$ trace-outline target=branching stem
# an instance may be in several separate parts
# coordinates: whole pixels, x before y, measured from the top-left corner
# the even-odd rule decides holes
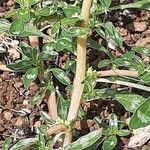
[[[87,35],[84,35],[77,38],[77,58],[76,62],[77,62],[76,70],[76,74],[74,82],[74,87],[71,99],[71,102],[68,114],[68,116],[67,120],[70,122],[74,122],[76,120],[78,113],[81,100],[82,94],[83,94],[84,84],[82,84],[82,80],[83,81],[85,77],[86,67],[86,55],[87,39]],[[88,27],[89,22],[89,18],[92,1],[93,0],[83,0],[82,8],[81,13],[81,18],[82,20],[81,27],[86,28]],[[64,146],[70,143],[72,139],[72,133],[70,132],[71,133],[67,133],[64,142]]]

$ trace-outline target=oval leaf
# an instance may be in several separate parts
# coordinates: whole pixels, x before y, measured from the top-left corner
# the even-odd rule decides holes
[[[100,131],[98,130],[96,131],[90,132],[90,133],[86,135],[81,137],[76,141],[68,145],[63,149],[67,150],[83,150],[91,146],[97,142],[101,137],[102,135]]]
[[[31,67],[33,63],[29,60],[24,60],[20,61],[18,63],[12,64],[7,65],[7,67],[13,70],[18,71],[24,71],[30,68],[31,68]]]
[[[105,67],[111,63],[111,60],[107,59],[105,59],[101,61],[98,63],[98,68],[102,68]]]
[[[117,135],[122,136],[126,136],[130,134],[130,131],[128,130],[118,130],[117,133]]]
[[[21,34],[24,30],[24,23],[21,19],[17,19],[14,21],[13,22],[10,27],[10,30],[9,30],[11,34],[16,35],[17,35]]]
[[[56,78],[62,83],[66,85],[68,85],[72,82],[70,80],[62,69],[56,68],[52,68],[51,70]]]
[[[17,13],[19,18],[25,21],[26,22],[28,22],[30,19],[30,10],[27,8],[20,8]]]
[[[116,94],[115,97],[116,100],[124,106],[127,111],[131,112],[135,112],[136,109],[145,101],[146,101],[146,99],[139,95],[135,94]]]
[[[111,150],[115,148],[113,147],[115,147],[117,143],[117,139],[115,135],[111,135],[113,136],[110,136],[104,141],[102,146],[103,150]]]
[[[38,139],[36,138],[27,138],[29,139],[23,139],[18,141],[20,142],[17,142],[14,146],[9,149],[11,150],[19,150],[34,144],[36,143]]]
[[[135,129],[144,127],[150,124],[150,96],[136,111],[133,115],[130,121],[129,126],[131,129]]]
[[[26,73],[23,79],[24,86],[28,88],[35,79],[37,78],[38,74],[38,68],[30,68]]]
[[[74,50],[73,49],[72,47],[72,43],[69,39],[65,38],[61,38],[63,39],[59,39],[56,44],[56,50],[59,51],[64,51],[62,50],[66,49],[70,51]]]

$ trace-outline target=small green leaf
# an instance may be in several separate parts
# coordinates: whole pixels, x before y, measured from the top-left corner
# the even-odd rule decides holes
[[[131,49],[137,53],[142,54],[147,54],[145,55],[150,56],[150,48],[142,47],[134,47]]]
[[[27,43],[23,42],[20,44],[20,46],[22,51],[24,55],[28,56],[26,57],[32,58],[32,49]]]
[[[50,125],[54,125],[56,122],[51,118],[50,117],[46,112],[42,111],[40,113],[42,119],[48,123]]]
[[[129,94],[126,93],[122,94],[117,94],[115,95],[115,99],[124,106],[126,110],[130,112],[134,112],[145,100],[146,102],[146,99],[139,95],[135,94]]]
[[[11,142],[12,142],[12,138],[9,137],[5,139],[2,150],[9,150]]]
[[[28,25],[26,25],[24,29],[24,32],[21,33],[21,36],[34,36],[43,37],[47,37],[47,36],[34,26]]]
[[[88,134],[79,138],[78,140],[67,145],[64,149],[65,150],[83,150],[93,145],[101,138],[102,134],[99,130],[97,130],[92,132],[91,132]]]
[[[19,18],[25,21],[26,22],[28,22],[30,19],[30,10],[27,8],[20,8],[17,13]]]
[[[117,135],[122,136],[120,137],[125,136],[126,136],[130,134],[130,131],[128,130],[118,130],[117,133]]]
[[[90,31],[90,29],[89,28],[75,27],[70,27],[72,28],[68,29],[67,34],[73,37],[75,37],[85,35],[89,33]]]
[[[26,73],[23,79],[24,86],[28,88],[35,79],[37,78],[38,74],[38,68],[30,68]]]
[[[9,30],[10,26],[10,24],[8,20],[4,19],[0,19],[0,33],[3,33]]]
[[[132,117],[130,121],[129,126],[131,129],[136,129],[144,127],[150,124],[150,97],[141,105],[140,106],[135,112]]]
[[[11,34],[15,35],[19,35],[19,34],[23,33],[25,24],[24,23],[21,19],[17,19],[14,21],[13,22],[10,27],[10,30],[9,30]]]
[[[72,82],[70,80],[62,69],[56,68],[52,68],[51,70],[55,77],[62,83],[66,85],[68,85]]]
[[[43,88],[41,88],[40,91],[39,91],[31,98],[30,102],[29,102],[31,106],[33,106],[37,105],[38,106],[42,101],[45,95],[46,90],[47,92],[47,87]]]
[[[33,64],[34,63],[30,60],[22,60],[14,64],[11,64],[7,65],[7,67],[13,70],[18,71],[25,71],[30,68],[31,68],[31,67]]]
[[[4,19],[0,19],[0,33],[2,33],[8,31],[10,27],[10,24],[8,20]]]
[[[144,74],[140,76],[140,79],[145,82],[148,83],[150,82],[150,72],[148,72],[144,73]]]
[[[57,99],[57,108],[58,114],[61,119],[66,120],[69,106],[69,101],[64,99],[64,98],[60,92],[58,90],[57,92],[57,96],[58,94]]]
[[[102,68],[108,66],[110,63],[111,65],[111,60],[107,59],[105,59],[103,60],[98,63],[98,68]]]
[[[110,7],[111,3],[112,0],[99,0],[103,7],[105,7],[105,9],[108,9]]]
[[[28,0],[28,4],[31,6],[40,2],[42,0]]]
[[[53,6],[49,6],[51,7],[45,7],[41,9],[38,13],[40,16],[49,16],[55,13],[57,9],[57,7]]]
[[[110,136],[104,141],[102,146],[103,150],[111,150],[115,148],[113,147],[115,147],[117,143],[117,139],[115,135],[111,135],[113,136]]]
[[[69,39],[65,38],[63,38],[59,39],[56,43],[56,47],[55,47],[58,52],[61,51],[63,51],[65,49],[71,51],[73,51],[72,44],[72,43]]]
[[[106,22],[105,26],[104,26],[107,38],[108,38],[108,42],[110,37],[111,40],[109,41],[113,40],[111,41],[114,42],[116,46],[121,47],[123,42],[122,38],[120,34],[111,22]]]
[[[79,7],[72,6],[68,6],[64,8],[63,7],[64,14],[65,12],[66,17],[71,17],[79,13],[80,11]]]
[[[25,148],[34,144],[39,140],[36,138],[25,138],[27,139],[18,140],[20,141],[15,144],[15,145],[10,148],[10,150],[21,150],[19,149]]]
[[[77,17],[74,17],[70,18],[64,18],[61,20],[61,24],[64,25],[74,25],[78,20],[79,22],[79,18]]]
[[[126,53],[122,56],[123,59],[128,60],[132,60],[135,56],[135,52],[131,51]]]
[[[8,11],[5,16],[5,18],[9,18],[17,16],[17,13],[18,9],[13,9],[9,11]]]
[[[61,26],[60,22],[58,22],[54,24],[52,28],[52,32],[51,30],[52,34],[54,34],[58,33],[61,27]]]

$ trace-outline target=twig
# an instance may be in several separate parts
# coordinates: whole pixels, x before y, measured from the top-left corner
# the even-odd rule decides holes
[[[53,91],[49,96],[48,101],[48,105],[49,115],[52,119],[56,119],[58,116],[57,109],[56,96],[55,91]]]
[[[61,133],[59,132],[65,132],[69,129],[63,124],[59,124],[55,126],[48,129],[47,132],[48,135],[56,134],[57,132]]]
[[[75,75],[76,74],[74,82],[74,87],[71,99],[71,102],[68,114],[67,120],[70,122],[74,122],[76,120],[78,113],[81,100],[82,94],[83,94],[84,84],[81,82],[83,81],[85,77],[86,65],[86,51],[87,39],[87,35],[84,35],[77,38],[77,58],[76,63],[77,61],[76,71]],[[88,27],[89,21],[90,10],[92,2],[92,0],[83,0],[81,14],[82,24],[81,22],[81,27],[86,28]],[[62,146],[68,145],[72,140],[72,132],[70,131],[65,137],[64,141],[64,145]]]
[[[129,82],[116,80],[117,81],[113,81],[103,78],[100,78],[96,79],[96,82],[110,83],[114,84],[118,84],[131,87],[142,90],[150,92],[150,87],[142,85]]]
[[[138,71],[123,70],[116,69],[114,70],[98,71],[97,74],[98,72],[98,77],[102,77],[113,76],[123,76],[134,77],[138,77]]]

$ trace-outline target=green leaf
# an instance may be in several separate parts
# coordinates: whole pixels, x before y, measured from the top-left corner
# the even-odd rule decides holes
[[[24,30],[25,31],[20,34],[22,36],[34,36],[43,37],[47,37],[47,36],[34,26],[28,25],[26,25]]]
[[[54,34],[58,33],[61,27],[61,26],[60,22],[58,22],[54,24],[52,28],[52,32],[51,30],[52,34]]]
[[[65,49],[71,51],[73,51],[72,44],[72,43],[69,39],[65,38],[60,38],[62,39],[57,40],[56,45],[56,47],[55,47],[58,52],[61,51],[63,51]]]
[[[111,60],[107,59],[104,59],[98,63],[98,68],[102,68],[108,66],[110,63],[111,65]]]
[[[150,48],[142,47],[133,47],[132,50],[138,53],[143,54],[147,54],[145,55],[150,56]]]
[[[13,9],[9,11],[8,11],[5,16],[5,18],[9,18],[17,16],[17,13],[18,9]]]
[[[66,85],[68,85],[72,82],[70,80],[62,69],[56,68],[52,68],[51,70],[55,77],[62,83]]]
[[[42,0],[28,0],[28,4],[31,6],[40,2]]]
[[[64,14],[65,12],[66,17],[71,17],[79,13],[80,12],[80,8],[78,7],[72,6],[68,6],[64,8],[63,7]]]
[[[30,68],[31,68],[31,67],[33,64],[34,63],[30,60],[22,60],[14,64],[11,64],[7,65],[7,67],[13,70],[18,71],[25,71]]]
[[[89,47],[104,53],[106,54],[111,58],[112,58],[111,54],[109,52],[106,48],[101,45],[96,41],[92,39],[89,39],[87,45]]]
[[[13,22],[10,27],[10,30],[9,30],[11,34],[15,35],[19,35],[19,34],[23,33],[25,24],[24,23],[21,19],[17,19],[14,21]]]
[[[9,30],[10,26],[10,24],[8,20],[4,19],[0,19],[0,33],[3,33]]]
[[[111,135],[113,136],[110,136],[104,141],[102,146],[103,150],[111,150],[115,148],[113,147],[115,147],[117,143],[117,139],[115,135]]]
[[[76,37],[88,34],[90,31],[90,29],[89,28],[75,27],[70,27],[72,28],[68,29],[67,34],[73,37]]]
[[[99,0],[103,7],[105,7],[107,9],[110,7],[111,3],[112,0]]]
[[[127,111],[131,112],[135,112],[136,109],[145,101],[146,101],[146,99],[139,95],[135,94],[129,94],[125,93],[123,94],[117,94],[115,95],[115,99],[124,106]]]
[[[38,106],[42,101],[45,95],[46,90],[47,92],[47,87],[43,88],[42,88],[31,98],[30,102],[29,102],[31,106],[33,106],[37,105]]]
[[[123,59],[128,60],[132,60],[135,56],[135,52],[131,51],[130,52],[126,52],[122,57]]]
[[[21,49],[23,53],[23,54],[30,58],[32,58],[32,49],[27,43],[23,42],[21,43],[20,44]]]
[[[71,18],[63,18],[61,21],[61,25],[74,25],[78,20],[79,22],[79,18],[77,17],[73,17]]]
[[[12,138],[9,137],[5,139],[2,150],[9,150],[11,142],[12,142]]]
[[[150,72],[148,72],[144,73],[144,74],[140,76],[140,79],[145,82],[148,83],[150,82]]]
[[[38,13],[40,16],[49,16],[55,13],[57,9],[57,7],[53,6],[49,6],[51,7],[45,7],[41,9]]]
[[[106,34],[106,35],[109,41],[109,37],[116,45],[116,46],[121,47],[123,42],[122,38],[120,34],[111,22],[106,22],[105,26],[104,26]]]
[[[129,126],[131,129],[136,129],[144,127],[150,124],[150,97],[141,105],[140,106],[133,115],[130,121]]]
[[[52,43],[45,44],[42,49],[42,51],[39,56],[40,59],[45,60],[51,60],[55,59],[58,55],[58,52],[54,51],[55,49],[55,43],[54,42],[50,42]]]
[[[37,78],[38,74],[38,68],[30,68],[26,73],[23,79],[24,86],[28,88],[35,79]]]
[[[42,119],[48,123],[50,125],[54,125],[56,122],[51,118],[50,117],[46,112],[42,111],[40,113]]]
[[[17,13],[18,14],[18,18],[22,19],[23,21],[28,22],[30,19],[30,10],[29,9],[25,7],[26,8],[20,8]]]
[[[126,136],[130,134],[130,131],[128,130],[118,130],[117,133],[117,135],[122,136],[120,137],[125,136]]]
[[[18,141],[20,142],[18,142],[13,146],[9,149],[11,150],[19,150],[23,148],[25,148],[32,145],[36,143],[38,139],[36,138],[28,138],[24,139]]]
[[[66,120],[68,112],[69,105],[69,101],[64,99],[64,98],[60,92],[58,90],[57,92],[57,96],[58,94],[57,99],[57,108],[58,114],[61,119]]]
[[[94,144],[101,138],[102,134],[99,130],[98,130],[91,132],[88,134],[79,138],[78,140],[67,145],[64,149],[65,150],[83,150],[93,145]]]

